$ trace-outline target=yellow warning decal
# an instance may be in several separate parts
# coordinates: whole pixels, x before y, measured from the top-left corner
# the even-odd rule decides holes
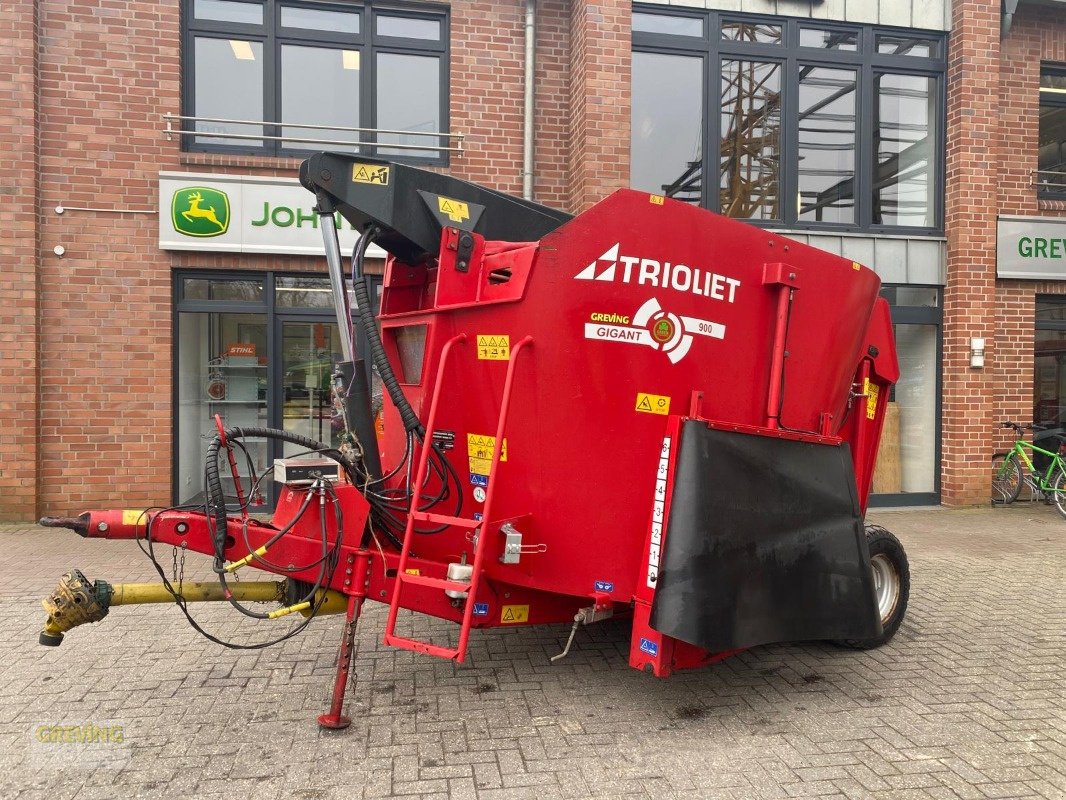
[[[853,270],[858,271],[861,269],[861,265],[857,262],[853,261],[852,266]]]
[[[660,195],[652,194],[648,197],[651,204],[664,205],[664,196]]]
[[[389,166],[356,162],[352,168],[352,182],[385,186],[389,184],[389,174],[390,170]]]
[[[529,616],[529,605],[504,605],[501,611],[501,623],[508,624],[521,623],[528,622]]]
[[[139,524],[147,522],[147,516],[143,510],[132,510],[128,509],[122,511],[122,524],[125,526],[135,526]]]
[[[420,569],[416,568],[405,568],[405,574],[416,576],[420,576]]]
[[[495,436],[467,434],[470,473],[482,475],[488,475],[491,469],[491,462],[495,448]],[[502,446],[500,460],[507,461],[507,441],[505,437]]]
[[[879,394],[879,387],[875,384],[871,383],[867,377],[864,381],[864,394],[866,394],[866,418],[872,420],[876,417],[876,411]]]
[[[446,216],[452,221],[458,223],[470,218],[469,208],[467,203],[449,198],[438,196],[438,203],[439,211]]]
[[[636,401],[635,410],[639,412],[656,414],[661,415],[668,415],[670,406],[670,397],[638,392],[636,396]]]
[[[477,356],[479,360],[509,360],[510,354],[509,335],[485,335],[479,334],[477,337]]]

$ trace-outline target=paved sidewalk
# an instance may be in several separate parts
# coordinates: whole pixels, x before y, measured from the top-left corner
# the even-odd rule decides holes
[[[1066,798],[1066,522],[1045,506],[1021,504],[1000,510],[874,512],[870,517],[898,534],[909,551],[913,576],[910,614],[893,643],[877,652],[855,653],[820,644],[765,646],[708,668],[660,681],[627,668],[625,623],[610,621],[580,632],[570,657],[554,666],[547,659],[563,647],[565,626],[475,633],[468,663],[462,667],[380,646],[384,610],[375,604],[363,618],[349,703],[354,726],[341,734],[319,732],[314,718],[327,704],[339,631],[338,617],[314,621],[305,635],[263,652],[224,651],[195,635],[173,606],[116,608],[102,623],[73,631],[59,649],[39,647],[40,601],[63,571],[77,565],[91,578],[150,581],[155,575],[133,542],[84,541],[64,531],[0,527],[0,642],[0,798],[346,798],[403,796],[454,798],[775,798],[818,796],[857,798]],[[41,729],[92,724],[108,742],[56,744],[38,741]],[[222,637],[254,635],[225,607],[199,606],[197,616]]]

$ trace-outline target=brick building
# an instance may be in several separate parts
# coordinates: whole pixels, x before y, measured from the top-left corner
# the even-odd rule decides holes
[[[116,0],[12,0],[0,10],[0,333],[0,519],[19,519],[92,507],[163,505],[193,499],[201,489],[200,462],[214,412],[237,424],[264,424],[329,437],[321,383],[336,344],[309,195],[293,183],[300,160],[314,149],[353,149],[412,161],[576,212],[623,185],[666,194],[763,225],[872,266],[881,274],[893,311],[903,369],[882,451],[875,503],[985,503],[997,419],[1058,418],[1066,335],[1066,283],[1057,281],[1066,252],[1066,1],[690,0],[670,3],[575,0],[302,2],[298,0],[188,0],[182,4]],[[533,22],[532,152],[525,150],[527,22]],[[985,367],[971,363],[983,338]],[[270,463],[266,444],[251,457]]]

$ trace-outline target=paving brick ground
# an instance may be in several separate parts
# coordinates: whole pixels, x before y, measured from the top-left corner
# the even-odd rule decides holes
[[[820,644],[761,647],[715,666],[660,681],[627,668],[625,624],[610,621],[581,632],[570,658],[554,666],[548,662],[567,636],[563,627],[477,633],[464,668],[380,646],[383,613],[375,606],[363,619],[349,709],[356,722],[346,733],[321,733],[313,720],[328,700],[338,627],[337,618],[315,621],[305,635],[268,651],[239,653],[220,649],[193,634],[174,607],[118,608],[101,624],[72,632],[59,650],[35,643],[43,617],[37,601],[71,565],[110,581],[150,579],[154,574],[133,543],[84,542],[71,534],[31,528],[0,528],[0,798],[124,798],[128,797],[345,798],[404,796],[443,798],[781,798],[815,796],[859,798],[1066,798],[1066,522],[1045,506],[1024,504],[997,510],[879,512],[871,517],[900,534],[914,568],[911,612],[893,643],[877,652],[855,653]],[[41,743],[35,736],[41,725],[121,726],[123,741],[85,745]],[[200,617],[216,632],[231,637],[247,632],[224,607],[200,607]]]

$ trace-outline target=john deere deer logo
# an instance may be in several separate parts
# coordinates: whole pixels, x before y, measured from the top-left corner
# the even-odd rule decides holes
[[[172,201],[172,222],[175,230],[185,235],[199,237],[212,237],[224,234],[229,229],[230,209],[227,195],[220,190],[204,187],[186,187],[175,192]]]

